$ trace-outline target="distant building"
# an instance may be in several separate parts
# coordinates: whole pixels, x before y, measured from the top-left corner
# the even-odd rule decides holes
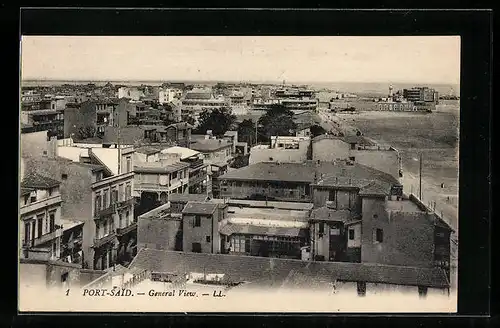
[[[215,97],[211,90],[201,89],[194,89],[187,92],[181,100],[182,112],[183,115],[191,115],[197,120],[200,114],[203,110],[208,109],[208,110],[226,107],[228,106],[228,101],[222,96]]]
[[[126,98],[137,101],[141,99],[141,98],[145,96],[144,92],[134,87],[120,87],[118,90],[118,98]]]
[[[114,101],[109,100],[105,101],[88,101],[78,104],[68,104],[64,112],[64,138],[80,139],[82,133],[86,134],[84,130],[88,129],[96,135],[89,136],[85,134],[85,137],[103,137],[106,127],[123,127],[127,125],[128,117],[128,109],[126,100]]]
[[[21,132],[31,132],[48,131],[50,135],[55,136],[59,138],[63,138],[64,134],[64,109],[43,109],[39,110],[21,111],[20,114]]]
[[[161,89],[159,90],[158,99],[160,104],[164,104],[172,102],[176,99],[180,99],[182,96],[182,90],[169,88],[165,88],[167,89]]]

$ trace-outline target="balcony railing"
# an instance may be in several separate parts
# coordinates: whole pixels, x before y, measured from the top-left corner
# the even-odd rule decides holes
[[[116,233],[118,236],[122,236],[136,229],[137,225],[138,224],[134,222],[128,226],[123,228],[117,228]]]
[[[111,215],[115,212],[116,208],[114,204],[104,208],[96,209],[95,214],[95,218],[98,218]]]
[[[29,213],[35,211],[63,202],[60,195],[57,195],[52,197],[39,200],[30,204],[21,206],[20,210],[20,214],[21,216]]]
[[[114,240],[115,236],[116,236],[115,231],[113,231],[107,235],[102,237],[98,237],[94,238],[93,248],[98,248],[105,244],[106,244]]]
[[[53,231],[43,235],[39,237],[34,239],[33,247],[34,246],[39,246],[49,242],[61,236],[62,228],[61,230],[60,228]]]
[[[103,209],[97,209],[95,213],[95,218],[100,218],[106,216],[112,215],[114,213],[118,210],[125,208],[133,204],[134,204],[135,200],[132,198],[129,199],[124,201],[114,203],[107,207]]]

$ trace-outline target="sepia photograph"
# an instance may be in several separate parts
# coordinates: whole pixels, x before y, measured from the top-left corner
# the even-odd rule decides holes
[[[426,313],[457,313],[460,89],[461,36],[103,36],[23,35],[20,42],[19,177],[18,311],[41,312],[175,312]]]

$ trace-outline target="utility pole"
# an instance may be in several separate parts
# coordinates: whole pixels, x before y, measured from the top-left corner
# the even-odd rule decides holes
[[[255,125],[255,145],[259,144],[258,143],[258,120],[257,118]]]
[[[422,153],[420,153],[419,168],[419,198],[421,202],[422,200]]]

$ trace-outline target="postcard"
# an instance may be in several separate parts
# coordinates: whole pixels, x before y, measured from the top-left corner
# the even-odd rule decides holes
[[[460,36],[32,36],[21,38],[19,225],[19,312],[154,312],[373,313],[380,312],[457,313],[458,211],[458,162],[460,102]]]

